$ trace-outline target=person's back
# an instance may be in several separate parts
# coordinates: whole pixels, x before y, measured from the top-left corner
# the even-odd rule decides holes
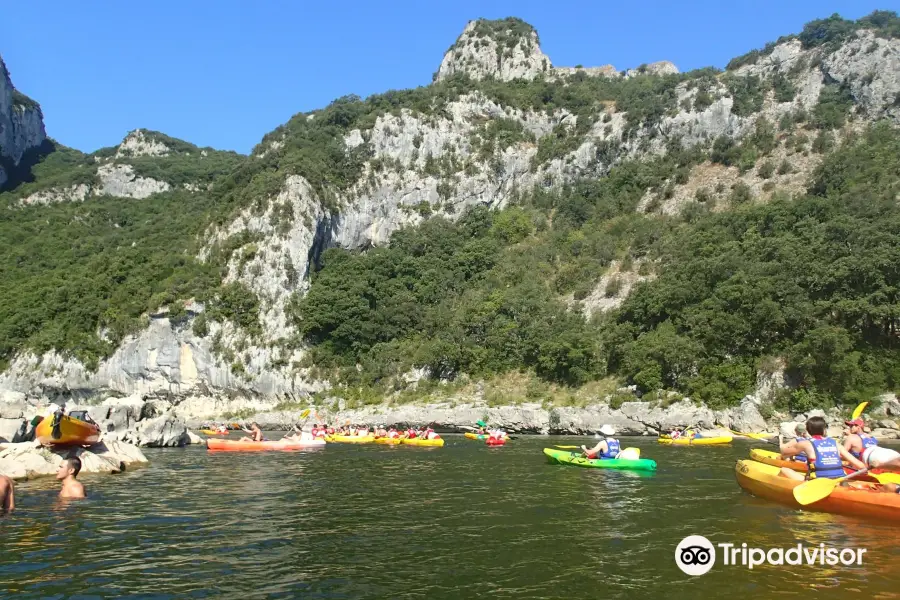
[[[15,509],[14,487],[14,483],[11,478],[4,475],[0,475],[0,514],[10,513]]]
[[[82,465],[80,459],[76,457],[70,457],[62,461],[57,473],[57,480],[61,480],[61,489],[59,495],[60,498],[69,499],[78,499],[87,497],[83,486],[76,478],[81,469]]]

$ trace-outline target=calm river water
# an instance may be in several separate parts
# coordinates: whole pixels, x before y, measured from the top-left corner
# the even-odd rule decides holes
[[[663,447],[652,438],[626,440],[660,465],[659,472],[649,475],[547,465],[540,449],[551,444],[586,443],[586,438],[522,437],[499,449],[457,436],[447,436],[447,446],[439,449],[331,444],[326,448],[294,453],[210,453],[199,447],[146,451],[152,465],[115,476],[84,476],[90,499],[63,507],[56,500],[56,482],[43,480],[18,484],[16,513],[0,520],[0,597],[20,599],[175,598],[472,598],[486,594],[494,598],[574,599],[663,597],[671,594],[735,598],[813,595],[817,598],[889,598],[900,594],[900,539],[895,528],[844,517],[800,512],[746,495],[734,482],[733,461],[747,455],[749,442],[736,442],[727,447]],[[766,548],[795,546],[798,542],[868,549],[862,567],[714,567],[708,574],[693,578],[683,574],[674,563],[675,546],[688,534],[704,535],[716,543],[728,541]]]

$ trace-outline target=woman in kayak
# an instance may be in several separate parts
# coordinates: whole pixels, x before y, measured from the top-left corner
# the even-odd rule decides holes
[[[391,426],[386,433],[386,437],[390,439],[396,439],[400,437],[400,433],[398,431],[395,426]]]
[[[418,433],[414,427],[410,426],[406,431],[405,434],[407,439],[416,439],[418,435]]]
[[[244,432],[251,435],[242,437],[239,441],[247,441],[260,442],[264,440],[262,432],[257,423],[253,422],[251,425],[249,430],[242,428]]]
[[[825,436],[827,426],[826,421],[821,417],[812,417],[806,421],[806,430],[811,437],[801,441],[793,440],[783,443],[779,434],[780,451],[783,457],[794,457],[802,453],[806,455],[808,462],[807,474],[784,467],[781,470],[781,475],[792,479],[801,480],[816,478],[842,478],[845,474],[843,469],[842,460],[846,460],[855,470],[864,469],[865,465],[841,446],[832,438]]]
[[[607,437],[601,440],[595,447],[588,449],[582,444],[583,456],[591,459],[607,459],[616,458],[620,451],[620,445],[619,440],[611,437],[615,434],[615,430],[611,425],[605,424],[600,428],[600,433]]]
[[[440,435],[435,432],[429,424],[419,436],[423,439],[431,440],[440,439]]]
[[[356,432],[356,436],[363,437],[368,436],[369,434],[369,428],[368,426],[363,424],[358,426]]]

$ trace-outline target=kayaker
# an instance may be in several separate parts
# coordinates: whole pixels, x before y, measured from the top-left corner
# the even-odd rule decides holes
[[[874,437],[865,435],[864,422],[862,418],[857,418],[844,422],[849,428],[849,433],[845,438],[843,444],[844,448],[861,461],[863,452],[869,448],[877,446],[878,442]]]
[[[615,430],[610,424],[605,424],[600,428],[600,433],[606,437],[600,441],[597,445],[589,450],[582,444],[583,456],[592,459],[599,458],[602,459],[609,459],[616,458],[620,451],[620,445],[619,440],[611,437],[615,434]]]
[[[387,437],[390,439],[396,439],[400,437],[400,433],[398,431],[395,426],[391,426],[388,430],[386,434],[386,438]]]
[[[440,439],[440,435],[435,432],[430,425],[425,428],[423,433],[420,437],[424,439],[431,440]]]
[[[15,507],[14,488],[14,483],[12,479],[4,475],[0,475],[0,514],[7,514],[13,511]]]
[[[503,430],[499,429],[488,430],[488,435],[489,439],[493,439],[499,441],[503,440],[506,436],[506,434]]]
[[[326,424],[325,427],[325,431],[326,435],[334,435],[336,430],[332,427]]]
[[[76,478],[82,467],[82,463],[78,457],[72,457],[63,459],[57,473],[57,480],[61,480],[61,489],[59,494],[59,498],[70,499],[86,498],[84,487]]]
[[[804,424],[798,424],[795,428],[795,438],[794,442],[800,442],[810,439]],[[782,458],[799,462],[807,462],[807,458],[805,453],[801,453],[794,456],[789,457],[782,455]]]
[[[816,416],[808,419],[805,428],[811,438],[800,441],[792,440],[784,444],[779,433],[780,452],[782,456],[793,457],[803,453],[807,456],[809,465],[806,473],[799,472],[785,467],[781,468],[781,475],[792,479],[801,480],[816,478],[840,478],[845,476],[842,463],[842,459],[846,461],[856,470],[865,468],[864,464],[841,446],[832,438],[826,436],[827,425],[824,418]]]
[[[356,431],[356,436],[363,437],[368,436],[369,434],[369,428],[368,426],[363,424],[364,425],[359,425]]]
[[[406,431],[406,435],[407,439],[414,439],[418,437],[418,433],[414,427],[410,426]]]
[[[257,423],[253,422],[251,425],[249,430],[244,428],[241,430],[251,435],[249,437],[247,436],[242,437],[239,441],[248,441],[259,442],[263,441],[263,434]]]
[[[327,434],[327,430],[325,426],[321,424],[317,424],[315,428],[313,429],[312,434],[315,439],[324,439]]]

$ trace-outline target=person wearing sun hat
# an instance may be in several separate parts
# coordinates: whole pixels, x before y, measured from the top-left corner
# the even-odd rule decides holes
[[[582,446],[583,454],[585,457],[593,459],[595,458],[606,459],[616,458],[620,451],[620,445],[619,440],[612,437],[615,433],[615,428],[608,424],[604,424],[599,431],[605,438],[600,441],[596,446],[589,450],[584,446]]]
[[[879,446],[876,439],[871,436],[865,435],[863,419],[857,418],[844,422],[850,429],[850,433],[846,437],[842,446],[854,456],[858,458],[870,468],[900,469],[900,453],[892,449]]]

